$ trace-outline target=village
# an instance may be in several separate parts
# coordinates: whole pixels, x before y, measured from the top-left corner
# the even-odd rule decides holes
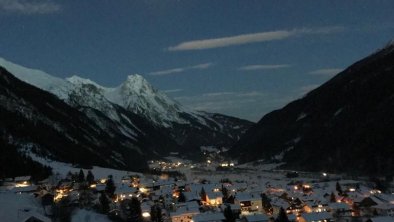
[[[58,173],[43,181],[32,183],[30,176],[10,178],[1,181],[0,194],[0,204],[5,205],[2,201],[7,199],[9,211],[2,213],[4,221],[139,221],[194,222],[236,221],[249,222],[325,222],[336,221],[341,222],[366,221],[379,222],[394,221],[394,196],[392,182],[384,188],[381,184],[371,182],[366,178],[350,179],[343,176],[326,173],[313,173],[277,170],[278,164],[251,163],[240,165],[231,161],[226,161],[211,153],[205,156],[204,162],[195,163],[173,156],[160,160],[150,160],[150,171],[146,173],[115,171],[105,176],[105,172],[98,173],[97,169],[81,169],[73,168],[63,175]],[[22,202],[15,202],[14,208],[12,198]],[[6,205],[1,211],[8,210]],[[14,219],[7,220],[7,215]],[[26,203],[31,204],[25,208]]]

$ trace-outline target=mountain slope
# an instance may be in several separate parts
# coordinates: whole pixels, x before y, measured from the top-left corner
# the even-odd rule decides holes
[[[20,153],[32,154],[46,157],[56,160],[87,165],[95,165],[134,170],[140,170],[146,167],[146,158],[143,154],[139,153],[138,148],[121,137],[114,138],[102,130],[90,119],[83,113],[61,101],[54,95],[23,82],[16,78],[5,69],[0,66],[0,137],[2,141],[15,149]]]
[[[137,74],[128,76],[125,82],[114,88],[104,87],[88,79],[84,79],[77,76],[70,77],[65,80],[51,76],[41,71],[28,69],[0,58],[0,65],[4,65],[8,69],[17,77],[44,90],[51,92],[72,106],[83,112],[96,123],[102,130],[111,132],[112,137],[118,134],[128,138],[129,142],[140,147],[141,152],[165,155],[172,151],[178,152],[192,156],[199,151],[200,146],[223,146],[228,147],[234,144],[239,137],[253,124],[248,121],[222,115],[188,110],[152,86],[141,76]]]
[[[388,46],[374,54],[354,64],[318,88],[310,92],[303,98],[292,102],[283,108],[272,112],[266,115],[239,140],[232,150],[232,156],[237,157],[242,161],[249,161],[261,158],[268,159],[279,159],[285,161],[288,168],[315,171],[348,172],[358,174],[384,175],[394,172],[394,112],[394,44],[389,44]]]

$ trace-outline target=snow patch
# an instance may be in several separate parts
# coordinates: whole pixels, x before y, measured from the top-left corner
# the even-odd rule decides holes
[[[307,115],[307,114],[303,112],[303,113],[300,114],[296,120],[297,121],[298,121],[305,118]]]

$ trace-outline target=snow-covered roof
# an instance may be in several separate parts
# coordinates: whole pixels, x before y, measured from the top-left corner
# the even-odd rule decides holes
[[[305,213],[301,214],[301,217],[305,219],[307,222],[312,221],[317,221],[321,220],[330,219],[332,218],[332,215],[330,213],[326,212],[322,212],[318,213]]]
[[[235,197],[236,200],[241,201],[246,201],[259,200],[262,198],[258,196],[254,196],[249,193],[244,193],[244,192],[242,193],[237,193]]]
[[[220,212],[221,213],[217,212],[213,213],[208,213],[198,214],[194,216],[193,217],[193,221],[196,222],[217,222],[215,221],[222,222],[220,221],[225,220],[224,214]]]
[[[269,219],[266,215],[260,214],[251,214],[247,215],[244,215],[243,218],[244,218],[249,222],[264,222],[269,220]]]
[[[340,209],[349,210],[350,208],[350,206],[348,204],[344,203],[340,202],[342,203],[340,203],[334,202],[336,203],[331,203],[330,202],[329,207],[334,210]]]
[[[18,176],[20,177],[15,177],[14,181],[16,182],[21,181],[27,181],[31,179],[31,176]]]
[[[379,205],[372,206],[372,208],[385,210],[389,210],[393,209],[394,211],[394,204],[387,203],[383,203],[381,204],[377,204]]]
[[[114,194],[130,193],[133,193],[137,191],[137,189],[133,187],[125,186],[118,186],[115,191]]]

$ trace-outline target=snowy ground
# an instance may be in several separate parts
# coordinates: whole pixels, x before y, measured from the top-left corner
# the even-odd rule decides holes
[[[108,215],[99,214],[93,211],[90,211],[82,209],[83,210],[79,209],[73,213],[71,221],[74,222],[108,222],[112,221],[106,216]]]
[[[30,216],[43,217],[44,213],[44,209],[34,196],[29,194],[17,194],[9,192],[0,192],[0,221],[9,222],[17,222],[24,221]]]

